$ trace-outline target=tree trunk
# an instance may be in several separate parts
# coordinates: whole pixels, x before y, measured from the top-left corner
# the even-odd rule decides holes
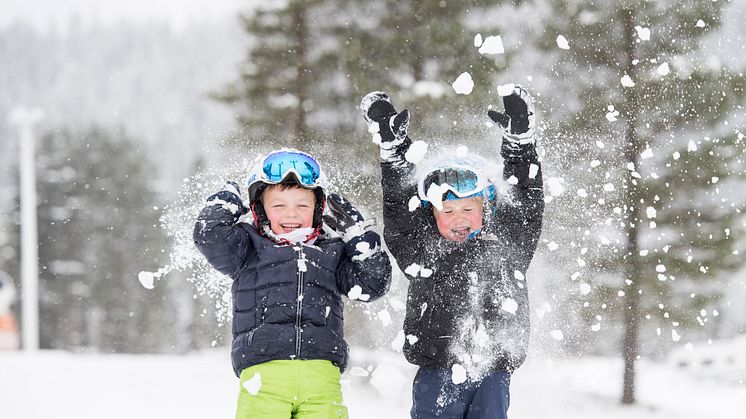
[[[298,59],[296,89],[295,93],[298,99],[298,104],[296,117],[293,131],[295,147],[299,149],[304,149],[308,140],[307,116],[305,107],[308,96],[306,90],[308,74],[309,71],[307,62],[308,44],[308,35],[306,17],[306,6],[299,4],[293,9],[293,27],[297,45],[296,58]]]
[[[635,404],[635,365],[639,351],[639,317],[640,295],[641,290],[640,277],[641,272],[638,241],[641,206],[638,189],[640,180],[633,178],[630,171],[626,176],[626,187],[624,201],[627,210],[628,218],[625,224],[625,231],[627,236],[625,278],[624,321],[625,331],[623,341],[623,348],[624,370],[622,404]],[[627,129],[625,135],[625,157],[626,161],[634,164],[635,171],[639,169],[640,152],[642,145],[636,131],[637,116],[639,112],[639,100],[634,90],[630,90],[626,95],[626,111],[628,119]],[[624,37],[626,52],[626,74],[634,78],[635,68],[632,63],[635,58],[635,41],[634,16],[632,10],[622,10],[622,19],[624,27]]]

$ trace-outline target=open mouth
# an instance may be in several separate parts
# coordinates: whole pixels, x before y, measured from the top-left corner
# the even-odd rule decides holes
[[[452,236],[457,240],[465,240],[468,236],[471,231],[471,228],[467,226],[468,227],[462,227],[452,228],[451,231]]]
[[[280,226],[284,233],[287,233],[295,230],[301,227],[301,225],[297,223],[281,223]]]

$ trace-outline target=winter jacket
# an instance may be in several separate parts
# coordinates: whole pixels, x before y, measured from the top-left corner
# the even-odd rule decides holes
[[[194,243],[214,268],[232,278],[233,321],[232,326],[232,362],[236,376],[245,368],[272,360],[287,359],[327,359],[344,371],[348,360],[348,347],[343,337],[343,302],[341,296],[349,294],[352,289],[362,300],[371,301],[383,295],[390,285],[391,267],[387,255],[381,250],[365,258],[358,255],[354,246],[365,240],[373,249],[380,241],[376,232],[368,231],[346,243],[339,239],[322,235],[311,245],[279,245],[258,232],[255,226],[238,221],[243,208],[240,198],[231,192],[222,191],[208,198],[208,204],[201,212],[194,228]]]
[[[397,153],[401,158],[391,158],[381,163],[384,204],[384,238],[390,252],[409,280],[406,314],[404,326],[405,337],[404,352],[408,362],[424,367],[449,368],[458,363],[473,376],[482,376],[491,370],[512,371],[525,360],[529,339],[529,310],[526,274],[540,235],[544,205],[541,170],[534,144],[504,143],[501,152],[504,159],[503,175],[510,190],[507,196],[485,201],[483,229],[477,236],[464,242],[446,241],[438,232],[430,204],[410,211],[409,202],[417,193],[415,166],[402,158],[412,141],[408,137]]]

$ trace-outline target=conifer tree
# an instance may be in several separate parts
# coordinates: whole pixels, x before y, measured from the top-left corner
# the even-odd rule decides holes
[[[39,211],[40,302],[41,346],[45,348],[123,352],[155,352],[169,348],[172,340],[164,330],[168,330],[176,311],[171,308],[164,289],[146,290],[138,281],[138,272],[160,265],[165,238],[158,221],[159,205],[154,189],[154,174],[148,162],[126,135],[94,128],[84,132],[65,130],[52,131],[42,137],[37,156]]]
[[[610,0],[590,3],[572,0],[549,1],[551,10],[542,42],[556,93],[544,103],[555,112],[547,136],[553,138],[552,153],[564,153],[567,185],[571,185],[567,200],[581,200],[579,209],[587,216],[565,218],[567,230],[579,231],[574,247],[578,260],[591,260],[599,270],[594,281],[595,288],[584,305],[593,323],[618,323],[622,328],[621,351],[625,362],[622,403],[635,403],[635,363],[641,351],[641,338],[659,335],[675,342],[688,333],[687,340],[697,336],[696,330],[716,321],[720,273],[731,272],[744,264],[736,246],[744,233],[743,218],[744,202],[733,194],[735,180],[743,174],[744,135],[732,123],[734,114],[742,111],[744,92],[744,72],[711,65],[701,48],[707,35],[715,32],[721,24],[726,3],[701,0],[686,2],[631,0]]]

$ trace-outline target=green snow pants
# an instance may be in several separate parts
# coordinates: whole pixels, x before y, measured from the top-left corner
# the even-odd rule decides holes
[[[340,380],[340,370],[329,361],[323,360],[274,360],[244,369],[240,376],[240,389],[237,408],[236,419],[348,419],[347,407],[343,404]]]

